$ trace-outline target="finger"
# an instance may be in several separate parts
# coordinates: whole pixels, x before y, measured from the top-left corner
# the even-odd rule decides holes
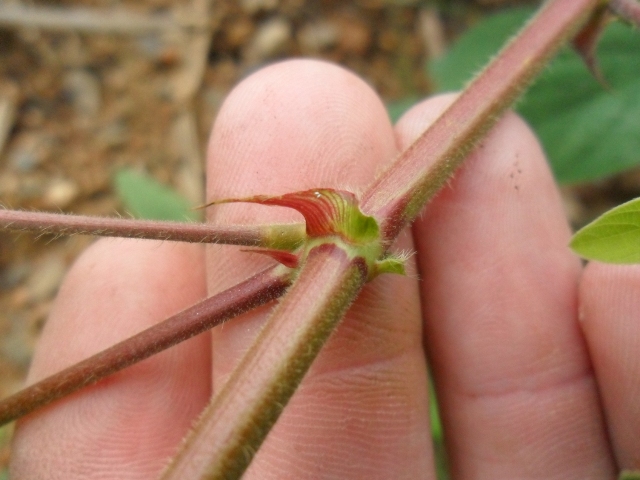
[[[201,335],[118,373],[93,386],[86,388],[35,413],[18,422],[12,450],[11,479],[30,479],[155,478],[209,398],[210,342],[208,335]],[[100,240],[81,256],[65,279],[39,342],[29,374],[28,383],[33,383],[144,329],[200,300],[205,294],[203,248],[177,244],[130,240]]]
[[[526,126],[513,113],[503,118],[469,158],[451,182],[426,209],[423,217],[413,225],[423,279],[422,292],[426,342],[441,403],[446,442],[455,478],[610,478],[613,467],[599,405],[597,390],[576,315],[577,283],[581,265],[567,247],[570,232],[563,214],[560,198],[537,141]],[[450,96],[421,104],[400,121],[398,128],[402,148],[452,100]]]
[[[251,465],[246,478],[312,478],[317,475],[340,478],[424,478],[431,467],[425,363],[422,347],[417,289],[413,279],[391,276],[374,281],[329,341]],[[372,90],[352,74],[327,63],[297,60],[273,65],[245,80],[230,95],[217,118],[209,148],[208,187],[209,199],[261,194],[279,194],[324,186],[360,191],[395,154],[395,141],[386,111]],[[218,389],[253,340],[267,313],[263,310],[230,322],[214,333],[213,362],[214,390]],[[254,254],[239,253],[233,247],[213,247],[208,258],[209,286],[212,293],[247,276],[263,260]],[[212,220],[218,222],[259,222],[303,220],[289,211],[248,205],[214,207]]]
[[[640,298],[637,294],[640,290],[640,266],[615,266],[591,262],[586,269],[581,280],[580,295],[580,310],[582,323],[599,387],[610,437],[618,464],[621,469],[640,469],[640,403],[638,402],[640,370]]]

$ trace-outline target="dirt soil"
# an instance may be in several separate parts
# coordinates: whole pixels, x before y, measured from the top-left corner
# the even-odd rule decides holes
[[[0,26],[0,205],[8,208],[109,216],[127,214],[112,187],[113,172],[128,165],[172,186],[195,204],[203,203],[203,152],[211,125],[226,94],[242,78],[263,65],[280,59],[302,56],[327,59],[352,69],[370,83],[386,101],[429,95],[432,85],[424,67],[429,58],[441,55],[453,38],[484,14],[508,2],[493,0],[439,2],[447,7],[438,10],[433,2],[406,0],[367,0],[352,2],[291,0],[180,0],[63,0],[21,2],[37,8],[60,8],[65,12],[56,25],[43,27],[33,14]],[[22,386],[37,338],[66,269],[93,239],[86,237],[57,238],[0,231],[0,395],[4,397]],[[576,224],[615,204],[621,191],[637,189],[639,174],[636,179],[620,178],[599,185],[565,190],[569,216]],[[0,429],[0,473],[7,462],[10,428]],[[97,27],[77,13],[79,8],[91,8],[98,16]],[[0,9],[22,4],[8,1],[0,3]]]

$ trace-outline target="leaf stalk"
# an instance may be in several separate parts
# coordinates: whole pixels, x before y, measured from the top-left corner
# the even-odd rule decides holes
[[[179,452],[163,475],[163,480],[175,480],[187,478],[210,479],[240,478],[326,341],[366,281],[368,272],[362,258],[349,258],[348,254],[336,245],[325,243],[311,250],[295,282],[269,318],[253,345],[203,413],[195,428],[187,437]]]
[[[350,255],[335,244],[328,242],[311,249],[288,293],[277,306],[254,343],[222,389],[215,397],[163,476],[167,480],[187,478],[239,478],[248,466],[252,458],[308,370],[312,362],[368,278],[367,262],[357,256]],[[413,221],[425,205],[446,183],[460,164],[554,54],[588,19],[602,0],[550,0],[542,9],[453,103],[430,128],[426,130],[366,192],[361,203],[362,212],[375,218],[380,226],[383,245],[380,261],[403,228]],[[261,245],[279,250],[283,246]],[[249,247],[256,243],[243,243]]]
[[[247,225],[217,226],[210,224],[99,217],[52,213],[6,210],[0,209],[0,227],[10,230],[35,232],[41,235],[65,235],[82,234],[117,237],[200,243],[210,243],[259,247],[291,251],[299,247],[305,239],[305,224],[259,225],[255,226]]]
[[[139,333],[22,390],[0,402],[0,426],[74,392],[85,386],[95,383],[108,376],[207,330],[249,310],[265,304],[283,294],[291,279],[290,273],[282,273],[282,267],[270,267],[235,286],[209,298]]]

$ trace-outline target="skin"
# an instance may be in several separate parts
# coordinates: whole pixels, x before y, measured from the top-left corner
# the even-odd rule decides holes
[[[637,401],[640,370],[640,268],[590,264],[583,273],[580,263],[567,247],[570,234],[559,195],[538,142],[521,120],[511,113],[500,122],[410,230],[399,239],[398,248],[417,251],[409,276],[383,275],[368,285],[315,363],[244,477],[252,479],[315,478],[435,478],[428,414],[427,362],[432,370],[438,393],[453,478],[614,479],[619,468],[639,468],[640,410]],[[341,68],[317,61],[297,60],[269,66],[246,79],[230,94],[215,123],[208,152],[208,199],[282,193],[316,187],[336,187],[360,191],[444,109],[452,96],[432,98],[416,106],[393,128],[379,99],[363,81]],[[270,309],[264,307],[154,357],[17,422],[11,467],[12,478],[146,479],[156,477],[211,394],[219,389],[263,322]],[[75,263],[62,287],[35,355],[28,382],[36,381],[154,323],[210,294],[231,286],[270,261],[225,245],[208,247],[130,240],[99,240]],[[213,207],[209,220],[223,223],[301,219],[289,210],[242,204]]]

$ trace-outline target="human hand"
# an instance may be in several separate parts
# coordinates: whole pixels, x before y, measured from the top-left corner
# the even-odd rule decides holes
[[[583,277],[580,308],[583,321],[578,321],[579,260],[566,248],[570,234],[556,187],[535,138],[517,117],[507,114],[415,224],[398,242],[398,249],[414,249],[418,276],[383,275],[369,284],[320,355],[246,473],[246,478],[435,478],[428,411],[427,356],[436,381],[453,478],[612,478],[618,465],[639,467],[640,415],[633,390],[640,368],[634,285],[640,284],[640,270],[591,265]],[[216,121],[209,148],[207,182],[210,199],[282,193],[318,187],[334,187],[360,191],[446,107],[452,97],[438,97],[416,106],[393,128],[379,99],[361,80],[337,67],[318,62],[297,60],[271,66],[246,79],[231,93]],[[13,447],[12,478],[155,478],[209,398],[219,388],[252,341],[269,311],[264,307],[188,341],[33,414],[18,423]],[[225,246],[207,247],[133,240],[100,240],[81,257],[66,279],[42,336],[29,377],[29,383],[57,371],[249,276],[269,260]],[[211,208],[214,221],[236,223],[301,220],[291,211],[244,204]]]

